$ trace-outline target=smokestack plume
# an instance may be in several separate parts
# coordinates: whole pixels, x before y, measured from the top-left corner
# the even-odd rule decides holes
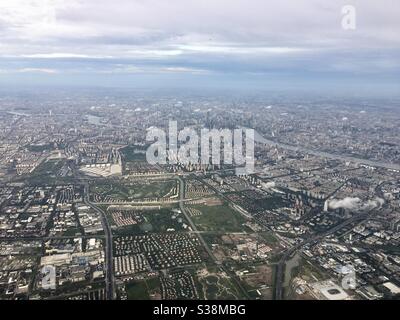
[[[352,211],[373,210],[371,209],[379,208],[384,204],[384,200],[381,198],[377,197],[373,199],[364,202],[364,201],[357,197],[347,197],[343,199],[333,199],[328,202],[328,205],[330,209],[335,209],[342,208]]]

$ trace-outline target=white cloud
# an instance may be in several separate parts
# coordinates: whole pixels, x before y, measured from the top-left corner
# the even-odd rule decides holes
[[[163,73],[182,73],[201,74],[205,74],[210,73],[210,71],[202,69],[191,68],[183,67],[165,67],[158,69]]]
[[[349,45],[353,41],[369,46],[381,44],[399,44],[400,10],[396,0],[354,0],[329,2],[322,0],[297,0],[295,5],[292,0],[269,1],[263,0],[167,0],[120,0],[112,2],[107,0],[0,0],[1,19],[4,34],[9,40],[28,39],[33,42],[51,40],[48,45],[58,46],[70,39],[86,39],[93,45],[110,45],[106,42],[122,41],[133,46],[137,42],[163,46],[171,44],[190,50],[216,52],[227,49],[219,44],[232,42],[260,48],[260,52],[273,53],[287,52],[314,45]],[[359,23],[355,32],[346,32],[341,27],[341,9],[344,4],[354,4],[357,10]],[[200,44],[194,45],[200,39]]]
[[[22,69],[18,69],[15,71],[22,73],[41,73],[52,74],[57,73],[57,70],[53,69],[43,68],[20,68]]]
[[[20,68],[18,69],[0,69],[0,74],[6,74],[25,73],[38,73],[53,74],[58,73],[58,70],[54,69],[44,68]]]
[[[38,53],[34,54],[24,54],[17,56],[23,58],[44,59],[89,59],[87,58],[94,59],[101,59],[112,58],[112,56],[91,55],[84,54],[70,53]]]
[[[203,69],[185,67],[175,66],[162,66],[158,67],[148,66],[142,66],[126,65],[121,64],[111,67],[113,68],[97,70],[92,70],[93,72],[113,74],[140,74],[145,73],[149,74],[174,73],[179,73],[200,74],[206,74],[210,73],[210,71]]]
[[[236,54],[235,55],[242,54],[246,55],[263,54],[287,54],[299,52],[304,52],[309,51],[305,48],[287,47],[264,47],[250,46],[246,47],[245,44],[233,44],[229,45],[221,44],[204,44],[198,43],[196,44],[191,44],[179,45],[177,46],[182,52],[211,53]]]
[[[0,0],[0,58],[10,59],[14,58],[27,60],[42,59],[54,60],[61,59],[130,59],[129,64],[134,60],[148,60],[150,64],[155,60],[170,61],[179,68],[209,69],[205,67],[196,67],[217,60],[237,66],[241,63],[275,67],[284,65],[301,67],[319,71],[356,72],[364,70],[366,65],[373,69],[384,72],[390,70],[389,66],[394,64],[396,68],[400,49],[400,7],[397,0],[339,0],[335,1],[317,0],[151,0]],[[354,5],[357,13],[357,30],[346,31],[341,28],[341,7],[346,4]],[[371,64],[365,63],[365,59],[372,60],[374,55],[380,55],[379,63]],[[254,68],[248,72],[259,71]],[[313,66],[309,61],[315,61]],[[391,53],[386,55],[381,52]]]
[[[364,201],[357,197],[347,197],[343,199],[333,199],[328,201],[329,205],[329,208],[333,209],[342,208],[355,211],[370,210],[381,207],[384,203],[384,200],[378,197]]]

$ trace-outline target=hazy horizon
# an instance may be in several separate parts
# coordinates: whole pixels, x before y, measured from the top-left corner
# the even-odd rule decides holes
[[[400,51],[399,20],[400,6],[395,0],[373,1],[338,1],[334,3],[318,0],[286,1],[218,1],[153,1],[118,1],[119,5],[105,1],[52,0],[44,1],[6,1],[0,0],[0,35],[2,39],[0,50],[0,86],[65,87],[185,88],[261,89],[317,92],[340,92],[364,95],[398,95],[400,91]],[[342,26],[344,5],[352,5],[356,11],[355,29],[346,30]]]

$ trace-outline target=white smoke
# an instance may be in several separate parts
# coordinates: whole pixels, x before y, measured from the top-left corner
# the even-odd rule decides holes
[[[353,210],[359,207],[361,202],[361,199],[359,198],[355,198],[347,197],[345,198],[340,200],[336,199],[330,200],[329,203],[329,208],[334,209],[342,208],[346,209]]]
[[[270,181],[272,182],[262,183],[262,187],[265,189],[269,189],[275,187],[275,183],[274,181]]]
[[[357,197],[347,197],[343,199],[335,199],[329,200],[329,208],[331,209],[335,209],[342,208],[353,211],[370,210],[381,207],[384,203],[384,199],[377,197],[373,199],[367,200],[369,201],[364,201]]]

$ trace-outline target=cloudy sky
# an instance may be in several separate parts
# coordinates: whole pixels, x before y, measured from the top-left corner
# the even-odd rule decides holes
[[[400,2],[395,0],[208,0],[0,0],[0,85],[47,85],[51,84],[101,86],[226,86],[254,86],[276,88],[354,88],[368,90],[375,88],[382,90],[399,91],[400,75]],[[353,5],[356,10],[356,30],[342,29],[343,5]]]

